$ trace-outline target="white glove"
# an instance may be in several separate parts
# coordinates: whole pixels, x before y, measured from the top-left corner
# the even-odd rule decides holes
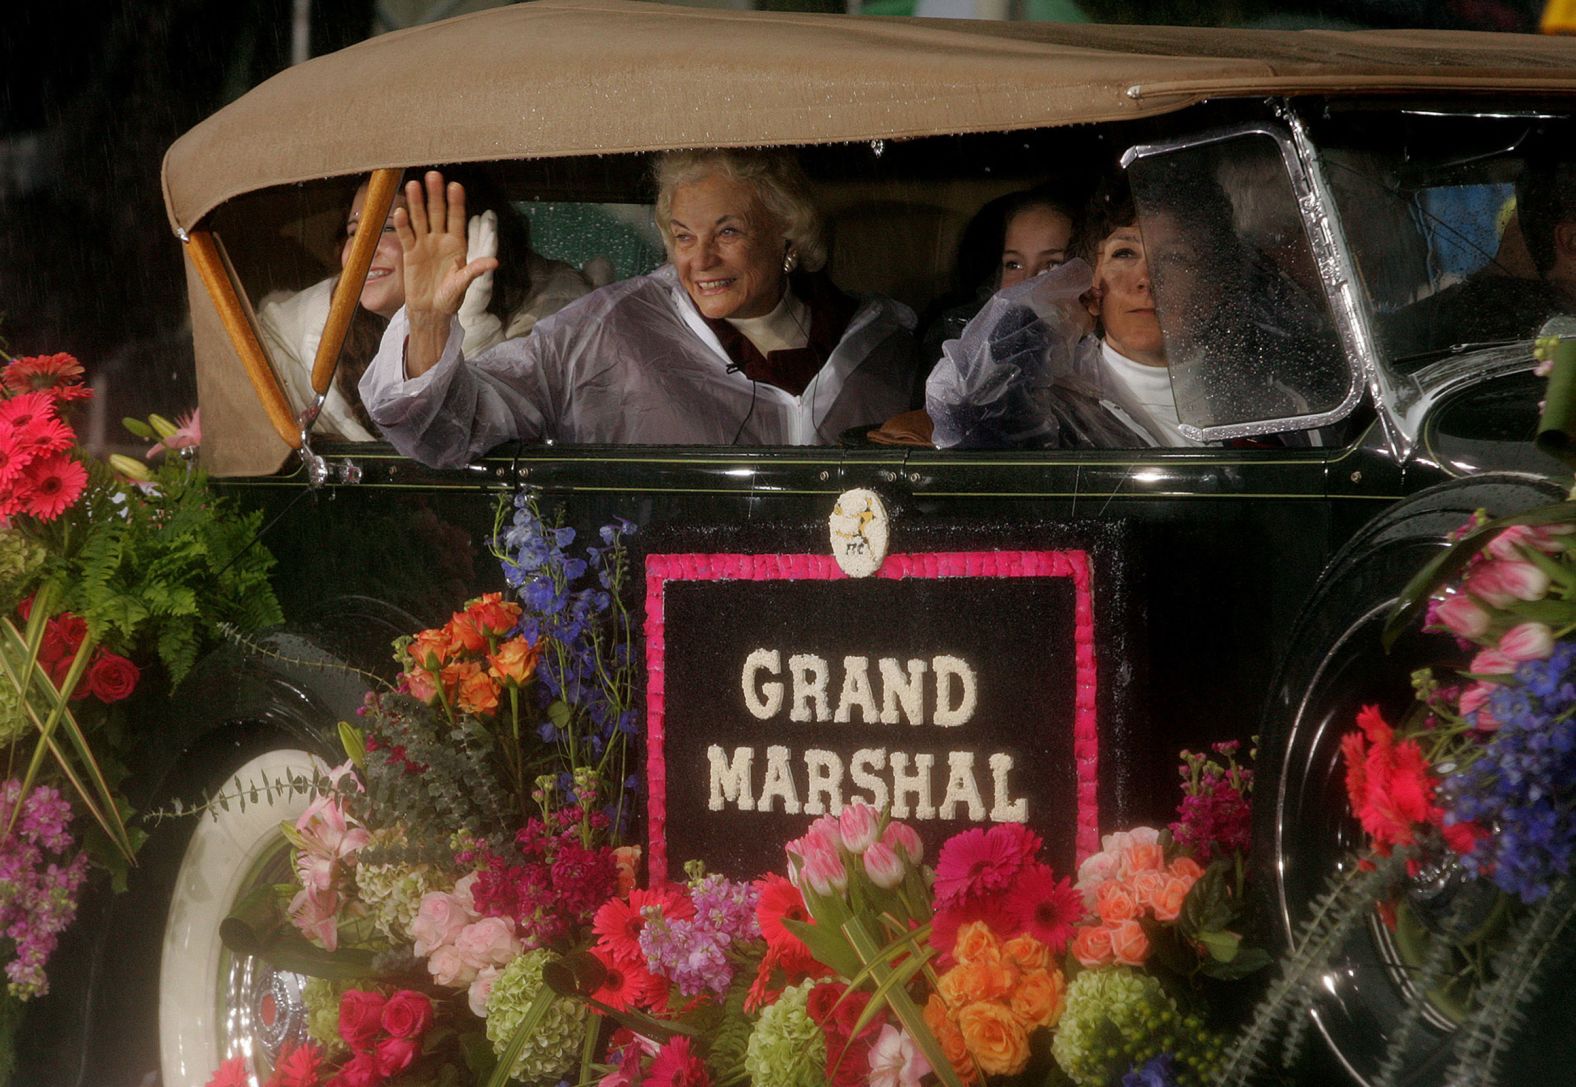
[[[502,337],[502,321],[487,310],[492,298],[493,272],[489,270],[473,281],[468,288],[459,308],[458,315],[464,333],[463,350],[466,355],[472,355],[498,342]],[[497,257],[498,247],[496,212],[488,210],[469,218],[467,229],[467,261],[485,257]]]

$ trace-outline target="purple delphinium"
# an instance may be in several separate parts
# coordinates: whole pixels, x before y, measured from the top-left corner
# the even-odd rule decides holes
[[[758,894],[751,884],[735,882],[713,874],[693,885],[690,891],[696,914],[693,920],[669,920],[654,908],[647,908],[647,921],[638,939],[650,971],[671,981],[683,996],[694,996],[708,990],[718,995],[725,993],[734,978],[735,967],[727,952],[737,942],[761,938],[755,912]]]
[[[1498,725],[1475,759],[1445,779],[1441,791],[1447,823],[1474,823],[1489,831],[1461,861],[1468,870],[1492,879],[1497,886],[1529,903],[1546,897],[1555,881],[1570,874],[1576,845],[1576,683],[1576,642],[1560,642],[1548,659],[1523,663],[1512,681],[1490,695],[1489,710]]]
[[[87,859],[84,852],[73,852],[75,843],[69,831],[70,805],[50,786],[37,786],[22,800],[20,816],[10,835],[0,840],[0,938],[0,951],[11,950],[12,956],[5,966],[10,995],[23,1000],[48,993],[48,982],[44,968],[61,934],[76,916],[77,895],[86,877]],[[0,827],[9,821],[21,795],[21,783],[10,779],[0,786]]]

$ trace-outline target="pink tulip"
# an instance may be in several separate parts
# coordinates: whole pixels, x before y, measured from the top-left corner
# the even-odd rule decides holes
[[[860,855],[877,842],[879,819],[876,809],[864,803],[855,803],[843,808],[838,819],[841,845],[851,853]]]
[[[1548,554],[1556,554],[1564,550],[1566,543],[1565,537],[1573,531],[1573,526],[1567,525],[1533,526],[1516,525],[1503,530],[1484,549],[1496,559],[1519,560],[1523,558],[1522,548],[1529,548]]]
[[[1474,657],[1468,669],[1471,674],[1480,675],[1499,675],[1512,673],[1516,670],[1517,662],[1499,650],[1484,650]]]
[[[1550,582],[1547,574],[1530,562],[1520,561],[1491,560],[1476,567],[1467,577],[1465,587],[1468,592],[1494,607],[1506,607],[1518,600],[1529,601],[1540,600],[1547,594]]]
[[[1462,693],[1459,702],[1459,710],[1464,717],[1476,713],[1477,728],[1485,730],[1495,729],[1499,726],[1493,718],[1487,704],[1491,695],[1497,688],[1497,684],[1486,682],[1479,682]]]
[[[882,842],[875,842],[863,853],[863,861],[866,873],[875,885],[884,889],[893,889],[902,883],[905,875],[905,867],[903,861],[892,848]]]
[[[897,853],[911,866],[917,866],[923,857],[924,847],[917,833],[907,824],[895,821],[888,824],[881,841]]]
[[[834,852],[817,852],[806,858],[802,876],[816,894],[826,896],[843,893],[847,886],[847,873],[840,859]]]
[[[1511,660],[1517,662],[1547,659],[1552,653],[1554,641],[1551,629],[1546,624],[1535,622],[1526,622],[1513,627],[1502,635],[1499,642],[1499,652]]]
[[[1433,620],[1442,625],[1458,637],[1469,640],[1474,640],[1482,636],[1488,629],[1492,617],[1469,595],[1457,594],[1435,604],[1432,610]]]

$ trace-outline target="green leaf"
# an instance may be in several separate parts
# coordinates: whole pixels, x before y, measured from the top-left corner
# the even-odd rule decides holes
[[[1201,974],[1221,980],[1234,980],[1247,976],[1272,964],[1274,960],[1263,948],[1241,948],[1230,962],[1222,962],[1212,959],[1206,959],[1200,968]]]
[[[567,727],[572,717],[572,709],[562,700],[556,700],[547,707],[547,715],[552,724],[561,730]]]
[[[1195,939],[1203,932],[1224,929],[1233,921],[1234,913],[1228,887],[1227,875],[1232,866],[1228,859],[1213,862],[1187,892],[1179,919],[1179,928],[1184,936]]]
[[[858,974],[863,965],[859,956],[843,937],[816,924],[784,917],[783,922],[785,928],[804,942],[816,960],[834,971],[842,977],[849,978]]]
[[[1238,934],[1221,930],[1206,930],[1198,933],[1195,938],[1206,950],[1212,959],[1221,963],[1231,963],[1238,955],[1242,939]]]

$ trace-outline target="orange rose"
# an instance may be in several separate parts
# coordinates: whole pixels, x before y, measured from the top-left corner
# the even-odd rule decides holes
[[[472,666],[476,669],[469,673],[460,681],[457,691],[458,708],[463,712],[475,715],[485,715],[494,712],[498,708],[500,690],[496,682],[478,667]]]
[[[448,632],[451,653],[458,654],[462,652],[476,653],[484,651],[488,645],[484,632],[471,617],[463,613],[455,613],[444,629]]]
[[[999,962],[1001,949],[999,940],[987,924],[981,921],[971,921],[958,928],[953,954],[954,959],[960,963],[967,963],[986,958]]]
[[[498,636],[506,634],[514,627],[522,612],[521,606],[516,603],[503,601],[501,593],[486,593],[466,606],[465,613],[485,635]]]
[[[502,643],[495,652],[487,654],[491,674],[500,681],[517,687],[522,686],[530,679],[537,667],[541,653],[540,648],[529,643],[521,636]]]
[[[1008,1007],[1026,1030],[1055,1025],[1061,1016],[1065,1002],[1065,981],[1059,969],[1033,969],[1025,973],[1008,999]]]
[[[1075,958],[1085,967],[1097,967],[1111,963],[1112,957],[1111,930],[1102,925],[1078,927],[1070,949]]]
[[[925,1023],[936,1039],[944,1055],[960,1080],[966,1083],[972,1082],[978,1078],[975,1064],[959,1028],[948,1012],[946,1005],[939,994],[932,994],[923,1011]]]
[[[1169,922],[1178,918],[1193,881],[1179,876],[1173,876],[1166,880],[1160,893],[1152,903],[1156,920]]]
[[[1130,888],[1140,909],[1152,909],[1156,900],[1162,892],[1169,878],[1164,872],[1152,871],[1146,871],[1135,874],[1129,881]]]
[[[449,661],[449,639],[446,631],[440,628],[422,630],[410,639],[406,646],[406,652],[413,664],[419,667],[432,668],[439,668]]]
[[[1159,871],[1165,868],[1164,852],[1159,842],[1131,845],[1123,852],[1122,859],[1124,870],[1129,874],[1145,871]]]
[[[446,700],[452,705],[457,701],[459,689],[471,676],[480,672],[480,665],[469,661],[457,661],[444,666],[438,676]]]
[[[1101,920],[1109,924],[1136,918],[1140,913],[1139,903],[1125,883],[1113,881],[1100,885],[1096,895],[1096,912]]]
[[[1002,997],[1011,991],[1017,979],[1017,970],[1009,964],[987,959],[978,959],[972,962],[959,964],[947,972],[938,982],[938,990],[950,1008],[958,1009],[970,1003]]]
[[[970,1052],[986,1075],[1014,1075],[1024,1070],[1029,1060],[1028,1038],[1024,1028],[1010,1010],[996,1002],[977,1002],[964,1007],[958,1016],[958,1027]]]
[[[1002,946],[1002,951],[1007,960],[1014,964],[1021,970],[1027,971],[1046,967],[1050,959],[1048,947],[1027,932],[1005,942]]]
[[[1143,964],[1150,952],[1149,942],[1140,923],[1135,920],[1127,920],[1119,923],[1110,929],[1110,939],[1113,958],[1119,963],[1131,966],[1139,966]]]
[[[411,696],[419,701],[430,704],[435,701],[437,694],[437,687],[432,674],[424,669],[418,668],[402,674],[406,688]]]
[[[637,884],[637,869],[642,853],[642,846],[618,846],[613,849],[617,883],[617,892],[620,897],[626,897]]]
[[[1169,870],[1171,874],[1192,880],[1196,880],[1204,874],[1203,868],[1195,861],[1191,857],[1179,856],[1170,863]]]

